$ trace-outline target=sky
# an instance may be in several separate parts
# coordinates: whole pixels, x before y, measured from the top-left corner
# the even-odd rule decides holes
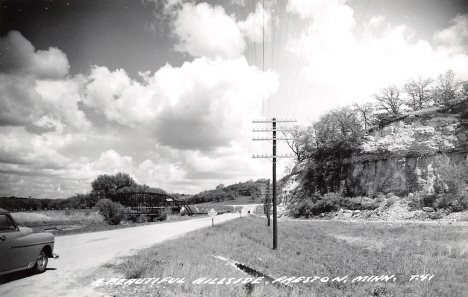
[[[195,194],[201,191],[246,180],[271,177],[272,164],[269,159],[252,159],[252,155],[271,154],[271,142],[252,141],[252,137],[268,137],[251,130],[268,126],[251,123],[255,119],[295,119],[299,125],[308,125],[333,108],[372,100],[372,94],[389,85],[402,86],[407,80],[418,76],[433,77],[452,69],[460,80],[468,80],[468,0],[224,0],[200,1],[176,0],[110,0],[35,1],[0,1],[0,196],[47,198],[64,198],[91,191],[91,182],[100,174],[128,173],[137,183],[162,188],[171,193]],[[293,161],[284,159],[278,162],[278,177],[291,167]],[[278,154],[292,154],[283,143],[278,146]]]

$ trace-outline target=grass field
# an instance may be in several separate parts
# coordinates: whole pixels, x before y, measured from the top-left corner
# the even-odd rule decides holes
[[[50,232],[57,236],[62,235],[74,234],[110,230],[131,227],[141,226],[145,224],[157,224],[162,222],[151,222],[135,223],[129,222],[118,225],[110,225],[104,221],[102,216],[94,209],[77,209],[73,210],[48,210],[17,212],[11,212],[11,214],[19,226],[23,226],[32,228],[34,233],[46,232]],[[177,214],[169,214],[165,222],[185,220],[195,218],[197,216],[181,216]]]
[[[14,218],[18,224],[31,227],[38,226],[48,225],[63,224],[75,224],[96,223],[104,221],[101,215],[97,214],[96,210],[92,209],[77,209],[75,210],[43,210],[37,211],[15,212],[11,212],[11,214]]]
[[[127,279],[146,279],[143,284],[116,285],[103,285],[99,288],[117,296],[335,296],[467,296],[468,288],[468,234],[467,225],[460,226],[436,224],[417,224],[320,221],[279,221],[278,250],[272,250],[272,232],[266,225],[266,219],[247,217],[225,224],[191,233],[184,237],[150,248],[124,260],[113,269]],[[212,256],[220,256],[232,259],[272,278],[266,284],[267,278],[261,279],[258,284],[249,283],[245,278],[256,278]],[[185,278],[183,283],[168,283],[176,278]],[[206,283],[197,283],[198,278],[205,278]],[[232,283],[240,279],[236,284],[227,284],[229,277]]]

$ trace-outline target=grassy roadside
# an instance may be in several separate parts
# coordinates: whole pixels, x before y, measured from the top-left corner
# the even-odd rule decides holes
[[[225,224],[201,230],[143,251],[136,255],[126,258],[112,270],[127,279],[145,279],[143,284],[113,285],[101,284],[98,288],[112,295],[121,296],[133,295],[138,296],[465,296],[468,287],[465,283],[468,276],[468,231],[465,226],[447,226],[416,224],[406,225],[382,223],[354,223],[331,221],[326,222],[314,221],[308,222],[280,221],[277,251],[271,249],[271,230],[265,226],[265,219],[247,217]],[[295,277],[296,283],[282,279],[290,288],[276,286],[263,280],[258,284],[241,284],[250,276],[219,259],[214,259],[213,254],[236,260],[275,279],[282,277]],[[359,276],[379,276],[383,275],[394,276],[387,281],[353,281]],[[199,278],[218,278],[205,284],[193,284]],[[241,279],[237,284],[226,284],[228,278]],[[420,277],[411,279],[412,275],[428,275],[425,280]],[[175,278],[184,279],[183,283],[172,282]],[[337,277],[344,279],[333,281]]]
[[[202,207],[206,205],[240,205],[255,204],[262,203],[262,202],[260,198],[254,199],[253,200],[251,196],[239,196],[232,200],[227,200],[216,202],[207,202],[203,203],[195,204],[196,206],[200,206]]]

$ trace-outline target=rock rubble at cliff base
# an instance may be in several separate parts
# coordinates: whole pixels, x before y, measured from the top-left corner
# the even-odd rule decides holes
[[[378,208],[374,210],[357,210],[353,211],[351,210],[341,209],[338,211],[325,214],[321,216],[317,216],[311,219],[324,219],[348,221],[431,221],[454,222],[458,222],[463,221],[468,222],[468,211],[460,212],[455,212],[448,214],[444,214],[441,212],[418,210],[411,211],[405,200],[404,202],[400,200],[389,206],[383,204]],[[282,204],[278,206],[278,217],[284,219],[293,219],[289,214],[287,207]]]

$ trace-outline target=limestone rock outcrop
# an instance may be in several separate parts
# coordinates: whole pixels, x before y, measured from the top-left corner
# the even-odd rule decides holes
[[[440,186],[434,166],[435,156],[442,153],[446,154],[456,163],[466,160],[468,153],[468,147],[466,139],[468,138],[468,123],[456,115],[448,114],[436,114],[427,119],[407,120],[393,123],[379,131],[370,134],[362,146],[362,151],[345,160],[345,169],[342,173],[342,185],[347,194],[353,196],[363,195],[370,196],[380,193],[393,193],[397,195],[403,195],[413,192],[424,190],[431,192],[437,191]]]
[[[380,129],[376,129],[368,134],[359,152],[354,153],[349,159],[345,159],[340,174],[340,187],[339,191],[348,196],[363,196],[372,197],[380,193],[386,194],[391,193],[402,196],[423,190],[436,193],[443,189],[443,184],[439,181],[435,161],[437,155],[446,154],[456,163],[466,160],[468,155],[468,101],[451,114],[436,108],[414,112],[400,116]],[[279,195],[285,203],[294,203],[295,199],[304,188],[302,181],[305,171],[304,163],[298,163]],[[338,192],[338,188],[332,191]]]

